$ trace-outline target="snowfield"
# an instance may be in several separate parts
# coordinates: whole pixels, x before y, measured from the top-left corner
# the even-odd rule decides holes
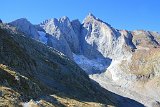
[[[102,73],[100,72],[107,70],[105,69],[109,66],[109,62],[111,62],[111,60],[107,61],[106,59],[99,59],[101,58],[93,59],[89,59],[83,55],[77,55],[73,53],[73,57],[75,62],[85,71],[89,74]]]

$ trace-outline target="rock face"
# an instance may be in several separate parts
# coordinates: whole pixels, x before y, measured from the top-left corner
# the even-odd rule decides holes
[[[72,52],[75,53],[79,53],[80,49],[79,48],[79,42],[78,35],[75,33],[71,23],[68,17],[65,16],[65,17],[60,18],[59,21],[59,28],[63,34],[63,35],[70,47]]]
[[[40,25],[45,31],[48,35],[49,33],[48,40],[48,45],[55,48],[56,49],[60,51],[65,54],[71,58],[73,57],[72,54],[71,48],[72,49],[74,48],[74,44],[71,44],[69,45],[69,40],[70,40],[72,39],[69,37],[67,37],[65,33],[69,33],[69,30],[66,29],[66,32],[64,28],[65,28],[69,22],[67,24],[66,20],[67,21],[69,20],[65,19],[66,21],[64,22],[65,21],[61,19],[61,24],[58,19],[49,19],[51,20],[47,20],[42,24]],[[73,40],[72,43],[74,43]],[[72,46],[72,48],[69,47]],[[61,29],[60,27],[61,25]],[[71,41],[70,42],[71,43]]]
[[[94,16],[91,14],[89,14],[85,19],[83,22],[83,26],[81,34],[82,48],[83,54],[89,58],[99,58],[101,57],[115,59],[121,56],[125,56],[127,54],[125,46],[131,47],[130,46],[129,44],[128,46],[126,42],[131,42],[133,41],[128,41],[128,39],[125,39],[125,35],[120,33],[119,31],[113,28],[108,24],[107,24],[102,21],[98,19]],[[127,31],[126,34],[127,37],[129,35]]]

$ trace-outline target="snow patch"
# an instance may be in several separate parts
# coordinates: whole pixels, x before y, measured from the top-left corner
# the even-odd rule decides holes
[[[29,102],[26,102],[21,105],[24,107],[29,107]]]
[[[117,81],[119,79],[119,75],[118,75],[120,71],[120,69],[118,65],[121,63],[121,60],[114,60],[114,62],[113,60],[111,64],[108,68],[107,71],[109,71],[111,73],[113,81]]]
[[[112,63],[111,64],[107,69],[106,73],[110,72],[112,76],[112,80],[114,81],[118,81],[120,79],[124,79],[125,75],[125,74],[126,73],[121,70],[120,65],[122,62],[123,61],[127,61],[125,62],[131,63],[132,62],[131,57],[132,59],[132,54],[128,54],[128,55],[117,58],[119,59],[112,60]]]
[[[40,42],[45,43],[43,44],[47,44],[48,38],[46,37],[46,33],[42,31],[38,31],[39,35],[40,35],[39,38]]]
[[[73,57],[75,62],[85,71],[89,74],[99,73],[105,70],[109,65],[110,64],[108,64],[106,59],[96,58],[98,59],[89,59],[83,55],[77,55],[73,53]]]
[[[40,102],[39,101],[35,101],[31,99],[29,102],[26,102],[22,103],[22,107],[33,107],[31,106],[36,105]]]

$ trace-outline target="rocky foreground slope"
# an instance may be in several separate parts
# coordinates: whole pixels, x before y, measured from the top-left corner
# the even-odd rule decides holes
[[[89,76],[92,79],[98,83],[104,88],[122,96],[130,98],[135,100],[147,106],[160,106],[160,93],[159,89],[160,87],[159,83],[160,73],[159,61],[160,49],[160,35],[158,32],[154,32],[141,30],[130,31],[124,30],[119,30],[114,28],[110,25],[97,18],[91,13],[87,15],[82,24],[77,20],[70,21],[68,17],[64,17],[57,19],[55,18],[47,20],[38,25],[33,25],[25,19],[19,19],[10,23],[11,26],[15,26],[17,30],[24,33],[26,37],[32,38],[38,41],[63,53],[73,61],[77,63]]]

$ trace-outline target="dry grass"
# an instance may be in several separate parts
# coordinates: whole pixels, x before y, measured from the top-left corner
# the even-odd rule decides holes
[[[160,65],[160,48],[151,48],[148,50],[136,50],[136,52],[132,54],[131,62],[129,64],[127,61],[123,61],[121,65],[120,65],[124,72],[133,74],[138,75],[149,75],[155,73],[154,70],[155,72],[155,65],[156,67],[159,63]]]

